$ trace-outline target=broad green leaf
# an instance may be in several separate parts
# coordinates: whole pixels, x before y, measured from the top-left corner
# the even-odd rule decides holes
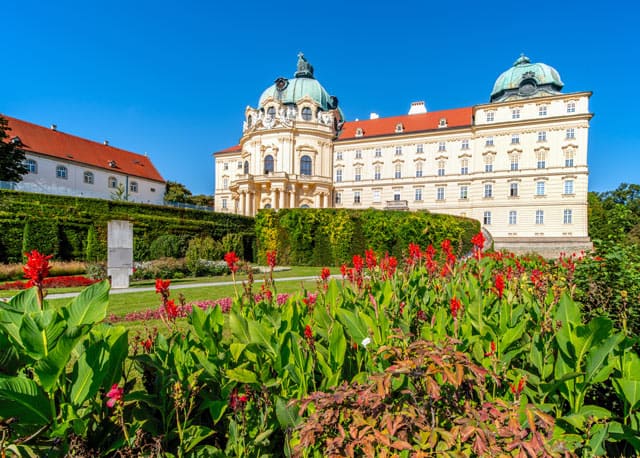
[[[233,369],[228,369],[226,372],[226,376],[231,380],[239,383],[243,383],[248,384],[257,383],[258,381],[257,377],[255,373],[249,370],[242,368],[237,368]]]
[[[227,400],[218,400],[209,402],[209,411],[211,415],[214,425],[220,421],[226,411],[229,404]]]
[[[65,322],[57,317],[53,311],[46,311],[39,313],[24,315],[20,330],[20,337],[28,353],[35,359],[41,359],[46,357],[55,346],[58,338],[61,336],[65,329]]]
[[[561,327],[556,333],[556,340],[561,350],[568,356],[576,358],[575,349],[577,336],[575,334],[573,328],[580,325],[580,312],[577,304],[564,292],[561,296],[555,314],[554,319],[561,322]]]
[[[509,347],[513,343],[517,341],[521,338],[525,331],[527,324],[526,320],[521,320],[513,327],[507,329],[500,340],[500,345],[501,351],[505,352]]]
[[[350,336],[359,346],[363,340],[368,336],[368,331],[365,323],[352,311],[345,309],[337,309],[337,317],[347,330]]]
[[[347,344],[343,328],[339,322],[333,322],[329,338],[329,353],[330,363],[334,371],[343,366]]]
[[[276,358],[276,351],[272,344],[271,340],[269,336],[274,334],[274,330],[266,325],[266,323],[249,320],[247,322],[248,330],[250,338],[250,342],[260,345],[263,349],[267,351],[272,358]]]
[[[22,377],[13,377],[9,378],[0,378],[0,418],[6,418],[17,417],[20,422],[28,424],[48,424],[51,420],[51,416],[49,399],[39,386],[33,380]]]
[[[94,284],[84,289],[79,295],[74,298],[68,306],[63,309],[70,327],[92,324],[102,321],[106,316],[108,306],[110,283],[106,280]]]
[[[279,423],[282,429],[285,430],[290,427],[293,427],[298,425],[300,421],[300,417],[298,413],[298,408],[294,405],[289,406],[286,400],[278,396],[276,399],[276,415]]]
[[[213,434],[214,430],[202,425],[192,425],[184,429],[183,435],[186,439],[184,442],[184,452],[189,452],[196,446],[205,439]]]
[[[578,414],[582,415],[586,418],[592,418],[596,420],[599,420],[611,418],[612,414],[608,409],[599,406],[593,405],[584,405],[579,410]]]
[[[243,343],[234,342],[230,344],[230,352],[234,362],[238,362],[239,359],[242,353],[246,347],[247,345]]]
[[[37,301],[37,287],[33,287],[26,290],[20,291],[17,295],[13,296],[9,302],[2,308],[7,308],[18,313],[25,313],[40,312],[40,307]]]
[[[593,383],[598,381],[602,381],[610,374],[613,369],[614,364],[613,357],[609,363],[605,365],[608,357],[613,354],[614,350],[624,338],[624,334],[615,334],[595,348],[592,348],[587,357],[587,361],[585,375],[585,383]]]
[[[249,334],[247,322],[245,318],[237,313],[234,309],[229,314],[229,328],[238,341],[242,343],[248,343],[252,340]]]
[[[623,394],[624,398],[630,409],[635,409],[640,407],[640,380],[634,380],[623,378],[614,380],[614,385],[617,389],[618,392]]]
[[[597,423],[592,426],[590,431],[591,437],[588,443],[592,456],[601,456],[605,455],[606,451],[604,448],[604,444],[608,435],[608,424]]]

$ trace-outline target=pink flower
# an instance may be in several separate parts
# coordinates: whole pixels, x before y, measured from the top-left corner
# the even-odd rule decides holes
[[[124,390],[117,385],[119,384],[113,384],[106,396],[108,399],[106,404],[109,408],[113,408],[117,403],[122,402]]]

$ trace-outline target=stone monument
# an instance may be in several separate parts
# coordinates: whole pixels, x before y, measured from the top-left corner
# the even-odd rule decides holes
[[[108,254],[107,273],[111,280],[111,287],[115,289],[129,287],[130,276],[133,272],[133,224],[129,221],[113,220],[108,222]]]

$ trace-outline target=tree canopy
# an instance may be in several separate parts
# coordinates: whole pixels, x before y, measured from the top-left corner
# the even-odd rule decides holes
[[[0,115],[0,181],[17,182],[21,181],[23,176],[28,170],[24,162],[26,158],[23,150],[19,149],[19,142],[11,141],[7,132],[11,130],[8,125],[8,121]]]

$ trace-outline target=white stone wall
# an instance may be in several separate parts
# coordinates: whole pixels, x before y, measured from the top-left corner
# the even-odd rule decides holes
[[[58,191],[55,193],[109,199],[116,189],[109,187],[109,177],[116,178],[118,184],[130,185],[137,182],[137,192],[129,190],[128,201],[155,204],[163,204],[165,189],[165,184],[147,179],[119,173],[117,169],[111,170],[100,169],[77,163],[26,152],[26,158],[35,160],[37,164],[37,174],[29,173],[24,176],[22,182],[18,184],[17,189],[23,188],[30,191],[36,191],[40,189],[44,192]],[[65,166],[67,170],[67,178],[63,179],[56,176],[56,166]],[[94,184],[84,183],[84,172],[92,172],[94,176]]]

